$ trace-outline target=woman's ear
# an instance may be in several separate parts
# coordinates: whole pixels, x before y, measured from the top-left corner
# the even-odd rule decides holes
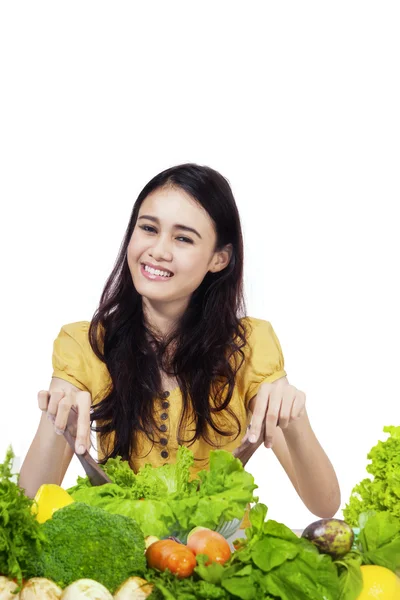
[[[230,261],[232,254],[233,249],[231,244],[227,244],[223,249],[215,252],[213,257],[211,261],[211,265],[209,269],[210,272],[215,273],[222,271],[223,269],[227,267]]]

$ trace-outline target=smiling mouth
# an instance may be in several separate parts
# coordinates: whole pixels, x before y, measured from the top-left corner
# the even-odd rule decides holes
[[[173,273],[167,270],[160,269],[156,269],[145,264],[146,263],[141,263],[141,270],[144,275],[149,279],[162,280],[167,280],[173,277]]]

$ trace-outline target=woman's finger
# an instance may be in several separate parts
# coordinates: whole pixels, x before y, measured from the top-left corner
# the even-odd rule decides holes
[[[38,392],[38,403],[39,409],[43,411],[47,411],[49,399],[50,399],[50,394],[48,391],[42,390]]]
[[[278,426],[282,429],[286,429],[289,423],[291,416],[291,411],[295,396],[294,390],[289,387],[284,389],[283,394],[279,415],[278,422]]]
[[[55,419],[58,410],[58,406],[60,402],[65,396],[65,392],[64,391],[60,391],[56,390],[58,391],[53,391],[50,393],[50,397],[47,409],[48,416],[49,415]]]
[[[269,402],[270,387],[266,386],[260,388],[256,398],[248,439],[250,443],[255,443],[259,440],[263,427],[266,412],[268,408]]]
[[[78,419],[75,450],[79,454],[84,454],[86,450],[89,450],[88,442],[88,438],[90,438],[90,420],[91,398],[90,393],[85,391],[76,392],[76,405],[78,409]]]
[[[279,415],[282,399],[282,391],[275,388],[270,392],[268,407],[266,413],[265,420],[265,424],[264,443],[267,448],[272,448],[274,434],[277,426]]]
[[[63,434],[65,429],[67,425],[68,418],[71,408],[75,401],[74,394],[71,390],[71,392],[66,394],[60,401],[58,405],[57,413],[54,424],[55,425],[56,433]]]
[[[291,414],[291,419],[294,420],[299,418],[304,414],[305,408],[305,396],[304,392],[298,391],[297,390],[295,398],[292,405]]]

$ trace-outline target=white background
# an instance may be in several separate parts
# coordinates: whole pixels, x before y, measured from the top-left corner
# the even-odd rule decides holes
[[[338,472],[344,505],[354,484],[366,475],[367,453],[383,435],[383,425],[400,425],[398,380],[400,327],[398,290],[400,158],[399,10],[397,2],[227,2],[79,2],[3,2],[0,7],[1,155],[1,385],[0,457],[10,442],[21,460],[27,451],[39,419],[35,394],[50,384],[52,344],[62,324],[91,318],[118,251],[135,198],[146,182],[163,168],[187,161],[210,165],[229,178],[241,213],[245,238],[246,295],[249,315],[270,320],[282,344],[290,383],[305,391],[312,425]],[[293,527],[303,527],[315,518],[303,506],[270,450],[260,449],[249,464],[271,516]],[[72,485],[81,468],[73,461],[64,485]]]

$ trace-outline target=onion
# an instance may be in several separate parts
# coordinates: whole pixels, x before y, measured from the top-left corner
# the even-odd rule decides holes
[[[151,544],[157,542],[155,541],[160,541],[158,540],[160,539],[155,536],[147,536],[145,539],[145,548],[147,549]]]
[[[19,586],[13,581],[4,576],[0,576],[0,600],[19,600],[20,596],[21,595],[13,593]]]
[[[62,592],[61,588],[52,581],[48,579],[39,577],[30,579],[24,586],[20,594],[20,600],[60,600]]]
[[[123,583],[117,591],[114,596],[114,600],[145,600],[152,593],[153,587],[151,584],[149,584],[143,579],[139,577],[131,577]]]
[[[111,594],[102,584],[90,579],[80,579],[69,585],[64,591],[61,597],[61,600],[114,600]]]

